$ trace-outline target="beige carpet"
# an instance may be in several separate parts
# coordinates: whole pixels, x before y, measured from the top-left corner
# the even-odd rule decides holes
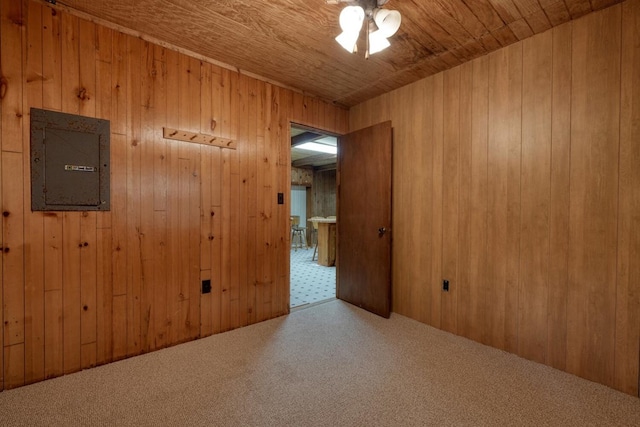
[[[292,313],[288,316],[76,374],[0,393],[0,425],[59,426],[89,425],[250,426],[353,426],[469,425],[640,426],[640,400],[605,387],[432,328],[395,314],[388,321],[339,301],[334,301]]]

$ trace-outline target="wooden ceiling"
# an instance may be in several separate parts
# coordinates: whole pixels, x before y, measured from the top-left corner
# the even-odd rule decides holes
[[[344,106],[350,106],[462,63],[586,14],[620,2],[620,0],[391,0],[383,7],[400,11],[402,15],[402,24],[398,32],[390,39],[391,47],[365,61],[360,40],[360,54],[349,54],[335,42],[334,37],[340,33],[338,17],[343,5],[327,5],[323,0],[60,0],[58,3],[144,35],[237,68],[241,70]]]

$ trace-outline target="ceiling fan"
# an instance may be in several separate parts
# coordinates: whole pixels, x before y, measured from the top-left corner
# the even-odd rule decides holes
[[[401,16],[399,11],[380,8],[388,2],[387,0],[325,0],[326,4],[332,4],[347,3],[348,5],[341,11],[339,20],[341,28],[343,32],[336,37],[336,41],[344,48],[351,53],[357,52],[357,43],[361,29],[365,24],[366,38],[366,44],[365,58],[368,59],[370,55],[380,52],[390,46],[388,38],[394,35],[400,27],[401,21]]]

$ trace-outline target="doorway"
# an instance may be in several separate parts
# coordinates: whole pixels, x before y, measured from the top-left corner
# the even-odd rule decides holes
[[[335,235],[335,230],[337,195],[336,176],[337,160],[337,143],[338,135],[292,123],[290,127],[291,145],[291,174],[290,197],[291,213],[290,282],[290,310],[296,310],[336,298]],[[331,228],[333,235],[326,235]],[[319,233],[323,241],[318,241]]]

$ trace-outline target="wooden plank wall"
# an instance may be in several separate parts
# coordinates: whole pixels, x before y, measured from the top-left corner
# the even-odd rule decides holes
[[[333,215],[336,215],[336,169],[331,170],[315,171],[313,175],[313,184],[312,188],[313,194],[313,206],[312,210],[313,216],[321,216],[325,217]]]
[[[348,112],[317,100],[187,56],[57,10],[37,0],[0,0],[0,98],[0,198],[2,205],[2,238],[0,310],[0,389],[16,387],[275,317],[288,312],[289,292],[289,201],[277,206],[277,192],[287,193],[290,177],[289,121],[343,134],[348,128]],[[108,119],[111,124],[111,212],[30,212],[29,111],[33,107]],[[237,151],[162,139],[164,126],[238,140]],[[200,279],[212,279],[212,294],[200,295]]]
[[[631,0],[587,16],[352,108],[350,122],[352,131],[391,118],[394,128],[393,310],[423,322],[624,391],[637,396],[640,335],[640,59],[640,1]],[[443,278],[452,282],[448,294],[441,290]]]

